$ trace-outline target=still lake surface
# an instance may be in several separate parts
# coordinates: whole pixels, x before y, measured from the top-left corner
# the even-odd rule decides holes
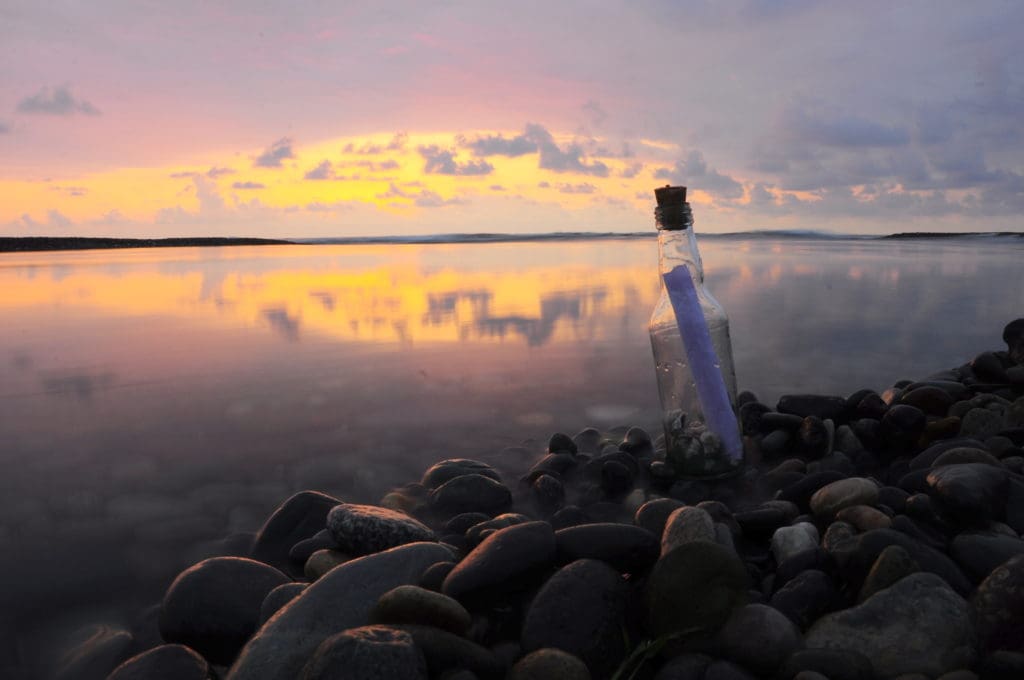
[[[646,324],[659,292],[656,240],[649,238],[491,243],[331,245],[151,249],[0,254],[0,677],[18,677],[75,625],[96,621],[132,626],[132,615],[155,603],[178,571],[222,548],[224,536],[257,530],[276,505],[294,491],[313,487],[353,502],[375,502],[393,485],[418,479],[428,464],[445,457],[476,456],[514,474],[553,432],[637,424],[655,431],[659,409]],[[1024,314],[1024,239],[1005,237],[891,240],[756,236],[704,237],[700,243],[709,287],[729,313],[739,385],[771,404],[786,392],[845,394],[954,367],[987,349],[1002,349],[1002,325]]]

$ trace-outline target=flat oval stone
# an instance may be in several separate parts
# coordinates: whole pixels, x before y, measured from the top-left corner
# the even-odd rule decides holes
[[[504,512],[511,506],[512,498],[509,489],[491,477],[479,474],[467,474],[450,479],[432,491],[430,495],[431,506],[440,511],[450,514],[456,514],[468,512],[481,512],[492,516]]]
[[[591,680],[591,675],[586,665],[576,656],[555,648],[542,648],[528,654],[516,662],[509,672],[506,680],[536,680],[548,678],[562,680]]]
[[[621,628],[629,602],[629,588],[619,573],[603,562],[585,559],[576,561],[562,568],[549,579],[533,599],[524,619],[521,641],[524,651],[532,651],[547,647],[554,647],[579,657],[594,676],[605,677],[609,669],[616,668],[625,657],[626,649]]]
[[[390,680],[399,678],[413,680],[428,680],[427,666],[423,655],[407,632],[383,626],[370,625],[346,630],[323,641],[318,647],[306,666],[302,676],[303,680]]]
[[[874,529],[888,528],[892,525],[892,520],[889,516],[877,509],[868,505],[855,505],[846,507],[839,511],[836,515],[836,519],[850,524],[862,532]]]
[[[297,568],[289,561],[289,552],[295,544],[311,537],[324,528],[328,512],[341,501],[329,495],[314,491],[302,491],[285,500],[272,514],[257,534],[251,554],[252,559],[269,564],[294,576],[301,576],[301,565]]]
[[[735,609],[715,637],[716,646],[723,656],[761,675],[769,675],[775,672],[790,655],[803,645],[800,632],[791,620],[774,608],[761,604],[750,604]]]
[[[501,481],[500,475],[493,467],[485,463],[470,459],[448,459],[432,465],[425,473],[422,479],[422,485],[428,489],[433,490],[448,481],[456,477],[471,474],[479,474],[499,482]]]
[[[981,534],[962,533],[954,538],[950,546],[950,555],[972,580],[979,582],[984,579],[996,568],[1011,558],[1024,553],[1024,542],[1014,536],[997,536]]]
[[[307,588],[309,584],[294,582],[280,585],[275,588],[268,593],[260,607],[259,624],[261,626],[277,612]]]
[[[806,550],[815,549],[819,544],[819,533],[816,527],[808,522],[801,522],[794,525],[779,528],[773,533],[771,541],[771,549],[777,564],[781,564],[787,559]]]
[[[1005,470],[982,463],[964,463],[944,466],[931,471],[926,479],[931,497],[947,512],[964,522],[974,524],[985,524],[990,519],[1001,516],[1006,503],[1008,482],[1007,474]]]
[[[622,573],[638,573],[646,570],[658,559],[659,547],[657,536],[640,527],[615,523],[592,523],[559,530],[555,533],[558,562],[565,564],[584,558],[596,559],[606,563]]]
[[[878,498],[878,487],[872,480],[854,477],[830,483],[815,492],[810,501],[810,509],[816,516],[831,520],[836,513],[846,507],[857,505],[874,505]]]
[[[314,552],[308,559],[304,567],[304,576],[311,581],[315,581],[332,569],[351,560],[353,556],[337,550],[329,549],[324,549]]]
[[[671,498],[658,498],[643,503],[636,511],[633,518],[634,524],[645,529],[654,535],[660,537],[667,521],[672,512],[685,505],[682,501]]]
[[[791,621],[802,629],[807,627],[825,613],[834,609],[840,597],[832,579],[821,570],[808,569],[793,577],[772,595],[771,605],[786,616]]]
[[[389,591],[381,596],[370,613],[369,618],[372,623],[383,624],[418,624],[434,626],[463,636],[471,626],[471,616],[462,605],[451,597],[413,585],[403,585]]]
[[[978,587],[972,599],[972,604],[978,627],[978,635],[981,649],[987,651],[1002,649],[1015,651],[1024,649],[1024,555],[1013,557],[992,571]]]
[[[500,680],[504,675],[505,669],[492,651],[462,637],[435,627],[409,624],[391,626],[409,633],[426,658],[430,678],[455,677],[447,674],[457,670],[469,671],[481,680]]]
[[[556,553],[556,539],[552,527],[546,522],[535,521],[516,525],[499,530],[487,537],[462,560],[447,576],[442,587],[443,593],[462,602],[476,597],[497,594],[506,588],[515,587],[552,564]]]
[[[402,513],[374,506],[342,503],[332,508],[326,517],[326,526],[341,552],[356,555],[366,555],[410,543],[436,540],[434,533],[419,521]]]
[[[186,646],[175,644],[164,644],[137,655],[121,664],[105,680],[208,680],[212,671],[204,658]]]
[[[78,680],[82,678],[103,678],[125,659],[133,642],[133,636],[127,631],[104,625],[92,625],[79,631],[77,643],[58,658],[58,668],[53,680]]]
[[[218,557],[205,560],[187,569],[176,577],[163,598],[159,621],[160,632],[165,641],[185,645],[198,652],[211,663],[222,665],[230,664],[259,624],[260,608],[265,598],[273,589],[292,580],[282,572],[270,566],[250,559],[234,557]]]

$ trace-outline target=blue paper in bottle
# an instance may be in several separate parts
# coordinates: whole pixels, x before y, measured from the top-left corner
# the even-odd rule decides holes
[[[714,350],[709,331],[690,272],[686,266],[678,266],[662,276],[677,320],[690,369],[693,376],[698,398],[706,425],[721,438],[726,456],[737,464],[742,460],[743,452],[736,419],[730,403],[725,383],[720,371],[718,358]]]

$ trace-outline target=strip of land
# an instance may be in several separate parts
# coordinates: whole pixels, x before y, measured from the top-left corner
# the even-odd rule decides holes
[[[56,251],[62,250],[105,249],[167,247],[279,245],[295,243],[286,240],[255,238],[222,238],[218,237],[146,239],[117,238],[61,237],[0,237],[0,252]]]

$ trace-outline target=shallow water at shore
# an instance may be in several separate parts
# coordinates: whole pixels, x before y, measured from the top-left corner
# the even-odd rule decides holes
[[[375,501],[391,485],[415,479],[438,457],[473,456],[513,470],[554,431],[637,423],[653,430],[658,408],[645,323],[658,293],[654,240],[536,243],[195,248],[0,255],[0,309],[6,328],[0,336],[0,516],[0,608],[10,614],[0,625],[7,648],[0,648],[0,669],[15,667],[64,624],[99,619],[156,601],[169,579],[233,531],[255,531],[274,505],[296,489],[319,488],[351,501]],[[1002,325],[1024,312],[1024,243],[994,240],[899,242],[732,238],[701,241],[709,286],[730,314],[739,384],[770,403],[786,392],[846,393],[948,368],[985,349],[999,349]]]

